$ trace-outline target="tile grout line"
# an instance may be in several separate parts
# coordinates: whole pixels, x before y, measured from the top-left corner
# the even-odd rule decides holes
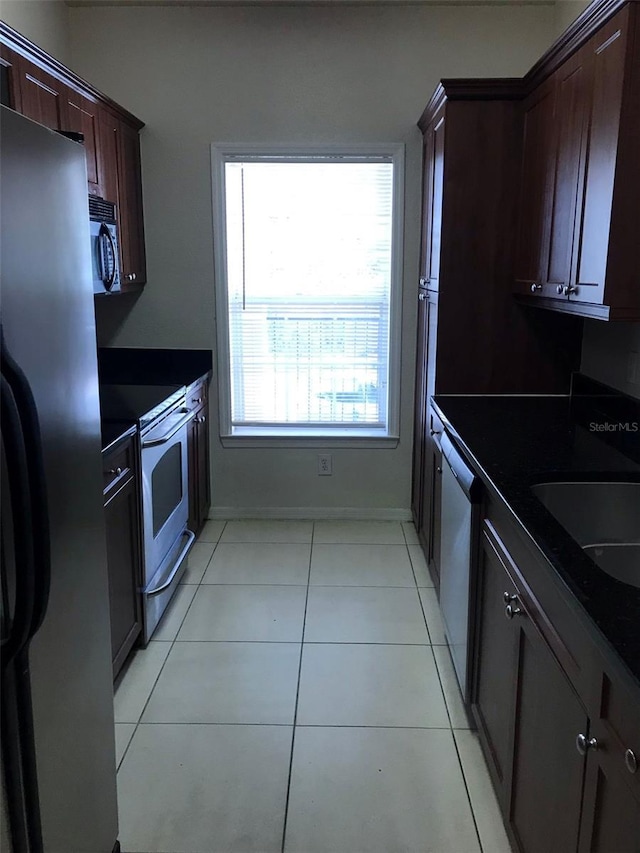
[[[474,827],[479,847],[481,853],[484,851],[478,825],[462,760],[454,732],[453,722],[451,716],[438,663],[433,648],[433,643],[430,643],[431,652],[447,715],[449,722],[449,729],[457,758]],[[431,639],[427,619],[419,589],[416,576],[407,542],[407,549],[413,572],[421,608],[422,610],[430,641]],[[402,529],[404,534],[404,526]]]
[[[458,760],[468,802],[478,842],[480,853],[485,853],[480,835],[479,829],[466,775],[464,769],[464,767],[456,739],[452,728],[451,732],[455,750]]]
[[[309,555],[309,565],[307,579],[307,586],[305,600],[300,648],[300,654],[292,730],[292,737],[285,804],[282,833],[281,853],[285,853],[286,834],[289,809],[295,739],[298,709],[302,664],[304,645],[304,637],[309,594],[315,527],[315,520],[312,524],[311,539]]]
[[[205,543],[214,545],[212,553],[206,566],[201,579],[196,585],[196,590],[178,627],[173,641],[169,641],[170,647],[164,659],[161,667],[156,677],[135,725],[134,729],[121,758],[116,768],[116,777],[125,759],[151,697],[176,642],[179,633],[196,596],[210,562],[213,558],[226,524],[225,522],[219,537],[215,543]],[[176,596],[177,590],[176,590],[172,599]],[[148,646],[153,641],[150,640]],[[197,540],[192,544],[196,544]]]

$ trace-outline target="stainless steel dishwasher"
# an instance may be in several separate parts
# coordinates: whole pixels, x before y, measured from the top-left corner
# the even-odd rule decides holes
[[[442,437],[442,495],[441,518],[440,600],[446,638],[464,701],[468,703],[470,699],[471,668],[469,664],[469,638],[472,632],[471,589],[480,518],[481,481],[468,466],[446,433]]]

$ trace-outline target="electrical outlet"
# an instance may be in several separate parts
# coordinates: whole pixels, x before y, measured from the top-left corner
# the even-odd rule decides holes
[[[328,476],[332,475],[332,455],[318,455],[317,460],[318,475],[324,476]]]

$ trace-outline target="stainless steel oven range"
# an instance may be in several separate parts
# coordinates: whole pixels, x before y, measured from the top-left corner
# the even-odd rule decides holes
[[[143,610],[143,643],[148,642],[177,587],[186,567],[186,556],[195,536],[187,529],[188,509],[188,487],[187,426],[195,414],[186,407],[186,390],[184,386],[102,385],[101,390],[101,404],[104,419],[137,421],[139,429],[143,546],[143,569],[141,587]]]

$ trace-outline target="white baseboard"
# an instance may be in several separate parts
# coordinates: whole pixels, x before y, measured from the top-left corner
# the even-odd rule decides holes
[[[405,522],[411,520],[411,513],[409,509],[399,508],[314,507],[211,507],[208,517],[213,520],[243,520],[247,519],[268,520],[365,520]]]

